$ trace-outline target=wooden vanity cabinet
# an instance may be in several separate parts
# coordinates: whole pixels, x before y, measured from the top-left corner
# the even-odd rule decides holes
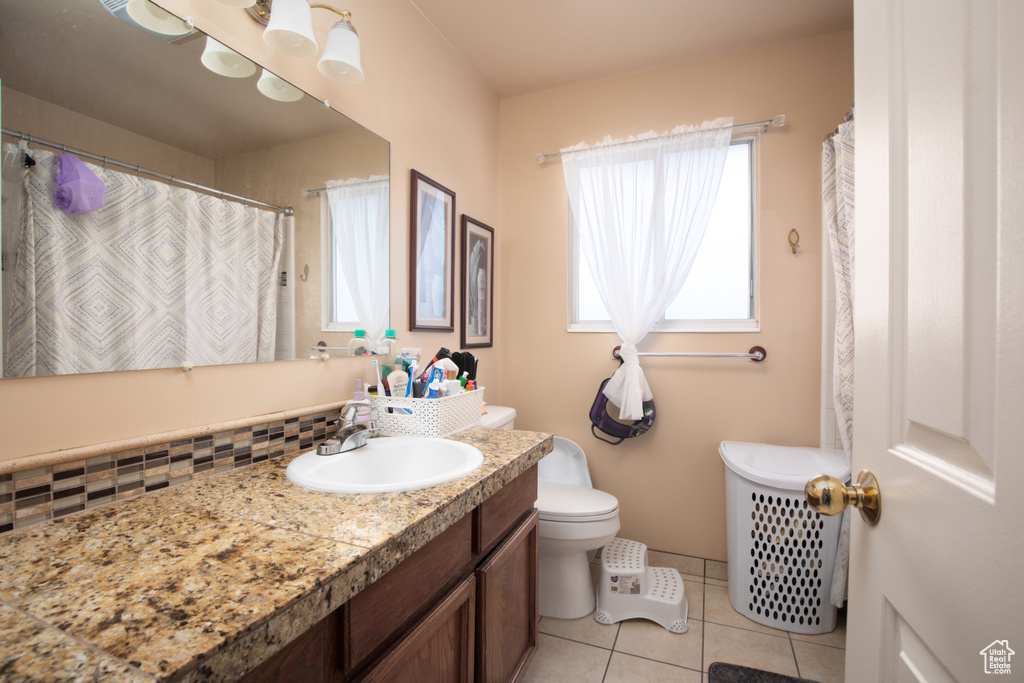
[[[499,683],[522,680],[535,652],[537,639],[538,514],[534,508],[537,492],[537,466],[533,467],[414,553],[244,678],[244,683],[335,681],[345,683],[423,681]]]
[[[538,512],[534,509],[475,570],[477,589],[476,627],[476,671],[475,680],[481,683],[493,683],[522,680],[534,655],[537,645],[538,607],[537,593],[538,545]]]

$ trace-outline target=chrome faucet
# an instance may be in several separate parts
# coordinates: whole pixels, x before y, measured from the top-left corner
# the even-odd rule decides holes
[[[345,403],[341,409],[336,436],[321,443],[317,449],[317,455],[332,455],[349,451],[365,446],[370,438],[378,435],[380,431],[379,422],[376,415],[376,408],[368,400],[352,400]],[[357,422],[360,407],[370,407],[371,414],[369,422]]]

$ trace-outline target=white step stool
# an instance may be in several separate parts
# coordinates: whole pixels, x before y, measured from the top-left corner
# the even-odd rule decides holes
[[[674,633],[684,633],[688,630],[687,623],[688,603],[682,578],[675,568],[647,567],[647,545],[638,542],[615,538],[602,549],[602,569],[597,595],[597,608],[594,619],[603,624],[611,624],[628,618],[645,618],[655,622]]]

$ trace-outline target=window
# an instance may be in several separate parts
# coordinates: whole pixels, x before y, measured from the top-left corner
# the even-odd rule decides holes
[[[389,182],[387,177],[375,177],[365,181],[347,181],[334,198],[334,206],[328,192],[321,192],[321,327],[323,331],[350,332],[361,327],[372,335],[375,329],[382,331],[390,326],[389,285],[390,275],[388,245]],[[353,290],[349,276],[357,283]],[[352,274],[345,272],[352,267]]]
[[[716,331],[749,331],[757,329],[754,277],[755,197],[754,193],[755,137],[744,137],[732,140],[711,217],[694,264],[683,288],[662,319],[654,328],[653,332]],[[612,332],[613,328],[579,245],[577,230],[570,211],[569,331],[588,332]]]
[[[321,221],[322,271],[325,275],[322,279],[322,296],[321,300],[322,326],[323,331],[353,331],[360,326],[354,303],[340,263],[333,256],[331,245],[336,244],[326,191],[321,196]]]

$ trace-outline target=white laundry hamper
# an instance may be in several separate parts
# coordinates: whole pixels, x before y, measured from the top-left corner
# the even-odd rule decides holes
[[[840,534],[842,516],[823,516],[813,511],[804,500],[804,486],[808,480],[819,474],[829,474],[848,484],[851,466],[842,451],[814,448],[800,448],[728,441],[721,444],[720,453],[726,465],[726,480],[729,596],[733,607],[741,614],[758,623],[794,633],[819,634],[834,631],[838,610],[829,601]]]

